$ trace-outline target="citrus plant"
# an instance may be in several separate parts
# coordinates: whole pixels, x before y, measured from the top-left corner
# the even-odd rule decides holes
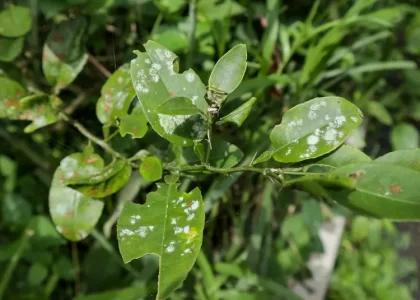
[[[96,104],[96,115],[103,128],[103,136],[99,136],[63,110],[60,95],[80,74],[88,60],[88,54],[81,39],[87,27],[85,18],[75,17],[60,22],[49,34],[43,47],[42,70],[50,90],[48,94],[34,88],[28,89],[15,80],[5,76],[0,77],[0,117],[12,120],[30,121],[23,131],[30,133],[54,123],[67,122],[87,140],[83,151],[63,157],[54,174],[49,194],[49,210],[57,231],[70,241],[79,241],[87,237],[94,229],[103,212],[107,197],[121,191],[133,177],[133,172],[140,172],[142,178],[157,185],[142,203],[127,202],[118,214],[117,233],[120,253],[125,263],[151,253],[159,256],[159,271],[157,299],[166,299],[182,284],[196,261],[202,245],[206,209],[200,187],[200,181],[215,174],[225,175],[227,179],[235,174],[256,173],[272,183],[276,190],[301,190],[329,203],[338,203],[358,213],[375,217],[402,221],[420,219],[420,194],[417,189],[420,178],[420,149],[397,150],[373,160],[361,151],[345,143],[347,138],[363,123],[363,113],[355,104],[337,95],[307,99],[283,112],[281,108],[274,112],[282,121],[271,127],[268,139],[259,141],[263,148],[253,153],[246,153],[225,138],[222,129],[229,128],[240,133],[241,127],[260,105],[259,97],[253,97],[237,106],[229,98],[241,83],[247,68],[247,48],[245,44],[238,44],[225,53],[213,67],[208,82],[204,83],[198,73],[192,69],[180,71],[179,57],[166,46],[151,40],[144,44],[144,51],[136,51],[130,63],[121,66],[106,80]],[[0,50],[4,60],[13,60],[15,54],[22,51],[22,38],[30,29],[30,15],[27,7],[13,6],[0,13],[0,45],[7,45]],[[156,134],[155,144],[161,143],[161,138],[169,143],[164,152],[152,144],[147,148],[139,148],[128,157],[109,142],[117,135],[130,137],[134,140],[143,138],[151,131]],[[314,46],[309,54],[318,58],[306,63],[299,85],[303,86],[312,84],[310,63],[323,59],[322,49]],[[182,184],[185,178],[197,185],[187,191]]]

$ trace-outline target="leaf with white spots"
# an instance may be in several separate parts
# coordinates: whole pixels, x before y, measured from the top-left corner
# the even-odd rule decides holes
[[[54,123],[59,120],[58,112],[58,107],[61,103],[60,99],[52,95],[42,94],[38,94],[29,96],[19,99],[19,96],[24,93],[16,83],[9,86],[2,92],[0,92],[0,117],[7,117],[11,119],[19,120],[32,121],[24,130],[25,133],[30,133],[38,129]],[[1,99],[3,95],[10,95],[3,100]]]
[[[86,20],[81,18],[60,22],[49,34],[43,49],[43,63],[42,65],[45,76],[50,83],[54,86],[54,93],[57,94],[74,80],[82,70],[87,61],[88,56],[82,44],[82,37],[86,27]]]
[[[174,116],[183,115],[192,115],[200,113],[199,109],[194,105],[190,99],[183,97],[177,97],[175,98],[171,98],[164,102],[156,108],[155,112],[159,114],[170,115]]]
[[[129,64],[125,64],[114,72],[101,89],[101,96],[98,101],[96,107],[96,114],[99,120],[103,124],[109,124],[114,125],[117,119],[126,115],[132,101],[135,96],[134,88],[131,79]]]
[[[31,26],[31,17],[29,8],[20,6],[10,6],[9,8],[4,10],[0,12],[0,36],[11,37],[19,37],[24,35],[30,30]]]
[[[170,98],[184,97],[190,99],[195,106],[202,112],[206,112],[208,106],[204,98],[205,92],[205,87],[196,73],[190,69],[181,74],[176,73],[177,56],[172,52],[155,42],[149,41],[144,45],[146,49],[146,53],[136,52],[137,58],[131,61],[131,75],[133,84],[144,113],[148,121],[152,127],[159,135],[175,144],[185,146],[192,146],[194,141],[201,140],[206,136],[207,130],[207,121],[201,114],[181,115],[174,116],[157,113],[156,109],[162,104]]]
[[[270,134],[270,139],[274,147],[273,157],[276,161],[283,162],[297,162],[321,156],[332,151],[340,146],[350,134],[355,129],[361,124],[363,116],[360,110],[353,104],[343,98],[337,97],[321,97],[305,102],[294,107],[284,114],[281,124],[276,126]]]
[[[131,175],[132,170],[130,165],[125,160],[116,160],[106,167],[97,171],[89,176],[86,174],[81,174],[81,176],[64,180],[63,183],[72,188],[86,195],[97,198],[103,198],[119,191],[128,181]]]
[[[117,229],[119,248],[125,263],[148,254],[154,254],[160,256],[158,288],[158,293],[156,299],[165,299],[182,284],[195,262],[201,248],[204,225],[204,209],[201,191],[197,188],[189,193],[179,192],[176,184],[158,184],[157,191],[149,193],[145,205],[127,203],[119,217]]]
[[[61,162],[54,175],[53,180],[49,194],[49,208],[52,219],[56,226],[56,229],[66,238],[73,241],[78,241],[85,238],[93,229],[100,217],[104,206],[103,202],[84,195],[81,193],[64,185],[61,181],[70,178],[74,178],[82,174],[92,174],[96,173],[103,168],[103,161],[98,155],[94,154],[86,155],[82,153],[76,153],[64,158]]]

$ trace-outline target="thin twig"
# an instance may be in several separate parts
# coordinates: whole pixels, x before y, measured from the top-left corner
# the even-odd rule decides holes
[[[33,151],[30,145],[29,145],[23,140],[11,135],[9,132],[2,128],[0,128],[0,137],[1,137],[8,141],[12,146],[20,151],[22,151],[33,163],[38,166],[42,169],[46,171],[50,170],[51,166],[50,162],[45,159],[39,155],[36,151]]]
[[[195,42],[196,23],[196,0],[190,0],[189,9],[189,20],[190,26],[189,37],[188,56],[187,54],[186,69],[190,69],[193,65],[194,57],[195,46]]]
[[[89,62],[93,64],[97,70],[98,69],[105,77],[111,77],[112,73],[97,60],[93,55],[89,54],[88,57]]]
[[[73,242],[71,244],[72,251],[72,256],[74,272],[74,281],[75,296],[77,296],[79,292],[80,282],[80,267],[78,254],[77,243]]]
[[[103,140],[99,138],[94,135],[80,123],[78,121],[74,120],[64,113],[60,113],[60,115],[61,119],[65,121],[70,123],[74,127],[83,135],[91,141],[99,146],[114,157],[115,158],[125,159],[122,154],[116,151],[109,145]]]
[[[23,253],[26,248],[29,238],[33,236],[34,232],[31,230],[26,230],[21,238],[21,240],[18,247],[15,251],[10,261],[8,266],[5,271],[1,281],[0,284],[0,299],[3,299],[3,296],[8,286],[9,282],[16,267]]]

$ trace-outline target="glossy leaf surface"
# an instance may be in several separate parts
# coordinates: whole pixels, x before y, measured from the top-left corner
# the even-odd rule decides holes
[[[338,175],[344,175],[355,180],[356,186],[355,191],[348,191],[347,198],[337,197],[335,198],[339,203],[349,208],[368,215],[380,218],[385,218],[397,220],[420,220],[420,199],[417,193],[420,180],[420,172],[403,166],[380,162],[375,162],[366,164],[353,165],[337,169],[331,174]]]
[[[231,49],[219,59],[211,73],[209,80],[209,88],[229,94],[236,89],[242,80],[246,70],[247,66],[247,54],[246,45],[240,43]]]
[[[280,162],[297,162],[311,158],[315,158],[330,152],[342,144],[352,131],[360,125],[362,121],[362,113],[355,105],[340,97],[324,97],[317,98],[295,106],[284,114],[281,124],[276,126],[273,130],[270,136],[271,141],[274,146],[273,158]]]

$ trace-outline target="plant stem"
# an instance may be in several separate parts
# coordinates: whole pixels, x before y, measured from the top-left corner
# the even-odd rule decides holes
[[[193,66],[194,54],[195,46],[195,42],[196,22],[196,0],[191,0],[189,6],[189,21],[190,25],[189,38],[189,42],[187,59],[186,64],[186,69],[188,69]]]
[[[111,77],[112,73],[97,60],[93,55],[89,54],[88,57],[89,62],[96,67],[94,68],[98,69],[105,77]]]
[[[113,139],[117,134],[118,136],[119,130],[117,130],[115,131],[107,137],[104,141],[104,142],[108,142]]]
[[[60,113],[60,118],[67,122],[69,122],[74,127],[83,135],[91,141],[99,146],[114,157],[115,158],[126,159],[120,153],[116,151],[109,145],[103,140],[99,138],[94,135],[80,123],[78,121],[74,120],[64,113]]]
[[[80,268],[78,252],[77,245],[75,242],[71,242],[71,250],[73,263],[74,273],[74,282],[75,296],[77,296],[79,292],[80,282]]]
[[[0,299],[2,299],[10,280],[13,273],[26,247],[30,237],[35,233],[31,230],[26,230],[23,234],[19,245],[17,249],[12,257],[0,283]]]
[[[160,12],[156,19],[154,24],[150,32],[149,37],[152,38],[154,34],[155,34],[158,29],[163,18],[163,14],[161,13]]]
[[[229,168],[219,168],[211,166],[207,164],[203,164],[205,165],[199,165],[180,167],[173,167],[167,166],[166,169],[172,171],[186,172],[189,171],[206,171],[204,170],[210,171],[214,173],[224,174],[226,175],[231,173],[242,172],[247,171],[260,173],[266,176],[269,172],[270,174],[270,169],[262,168],[258,168],[250,166],[237,167]]]

